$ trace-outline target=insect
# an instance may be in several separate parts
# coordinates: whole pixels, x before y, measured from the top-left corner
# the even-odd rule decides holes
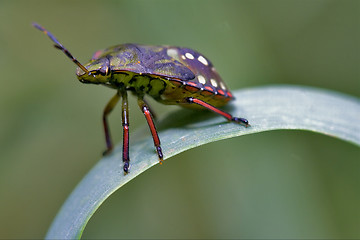
[[[129,113],[127,91],[134,93],[137,97],[138,104],[144,115],[149,126],[160,164],[163,160],[163,155],[158,134],[154,122],[152,113],[144,98],[146,94],[164,104],[175,104],[190,108],[198,108],[207,109],[219,114],[228,120],[249,127],[249,122],[244,118],[235,117],[217,108],[226,104],[234,98],[230,91],[218,74],[210,61],[201,54],[191,49],[172,46],[154,46],[134,44],[123,44],[96,51],[89,62],[83,65],[49,32],[37,23],[33,23],[34,27],[46,34],[54,43],[55,47],[63,52],[78,66],[76,73],[78,80],[83,83],[98,84],[106,86],[116,90],[115,94],[105,107],[102,117],[106,143],[106,149],[104,154],[108,154],[113,148],[107,118],[121,97],[122,100],[123,149],[123,169],[125,174],[129,172],[130,167],[129,148]]]

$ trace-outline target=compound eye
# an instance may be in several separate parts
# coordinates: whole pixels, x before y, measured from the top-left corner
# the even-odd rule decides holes
[[[109,67],[105,65],[103,65],[98,71],[101,75],[105,76],[108,75],[109,69]]]

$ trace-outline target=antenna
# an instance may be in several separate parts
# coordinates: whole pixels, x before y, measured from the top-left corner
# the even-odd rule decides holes
[[[54,36],[42,26],[36,23],[32,23],[33,26],[44,33],[45,34],[55,43],[54,46],[56,48],[62,51],[67,56],[79,67],[87,74],[90,74],[88,70],[75,58],[72,55]]]

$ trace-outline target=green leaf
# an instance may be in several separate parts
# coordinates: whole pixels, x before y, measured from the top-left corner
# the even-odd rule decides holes
[[[334,92],[307,87],[291,86],[271,86],[239,90],[233,93],[237,99],[224,110],[231,112],[235,116],[240,116],[248,119],[251,124],[248,128],[229,122],[209,112],[199,112],[183,109],[170,114],[157,124],[162,144],[165,159],[184,151],[207,143],[242,135],[272,130],[287,129],[292,129],[313,131],[342,139],[360,146],[360,103],[359,99]],[[104,201],[116,190],[158,162],[150,134],[145,137],[140,137],[144,131],[149,132],[144,127],[132,133],[132,144],[130,149],[131,165],[131,172],[125,176],[122,170],[122,150],[121,143],[112,154],[100,160],[78,185],[62,207],[48,231],[46,238],[51,239],[57,239],[80,238],[83,231],[89,219]]]

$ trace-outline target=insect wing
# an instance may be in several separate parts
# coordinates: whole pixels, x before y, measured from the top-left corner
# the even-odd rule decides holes
[[[189,68],[196,76],[193,80],[191,80],[192,84],[201,89],[212,92],[232,98],[232,96],[226,85],[221,78],[210,61],[206,57],[194,50],[186,48],[178,48],[177,51],[179,61]]]

